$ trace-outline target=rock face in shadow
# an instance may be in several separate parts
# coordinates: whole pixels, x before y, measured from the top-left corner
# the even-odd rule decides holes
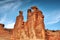
[[[34,7],[31,7],[31,9],[28,9],[27,12],[27,20],[28,21],[24,22],[23,12],[21,11],[19,11],[19,15],[16,17],[16,21],[14,27],[14,29],[4,29],[4,24],[0,24],[0,40],[60,40],[60,33],[59,35],[60,31],[55,31],[51,30],[53,31],[49,30],[45,30],[44,19],[44,15],[42,14],[42,10],[41,12],[36,6],[32,6]],[[32,10],[33,10],[33,11],[32,12]]]

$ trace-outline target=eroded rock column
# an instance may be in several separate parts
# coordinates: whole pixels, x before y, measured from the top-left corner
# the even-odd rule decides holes
[[[15,25],[14,26],[12,37],[12,40],[20,40],[22,36],[21,37],[21,32],[22,34],[24,24],[23,19],[23,15],[22,11],[19,11],[19,16],[17,16]]]
[[[36,35],[36,38],[45,40],[45,30],[44,21],[44,17],[41,11],[39,10],[38,9],[38,8],[34,6],[33,8],[32,6],[33,14],[34,16],[35,14],[35,26],[34,27]]]

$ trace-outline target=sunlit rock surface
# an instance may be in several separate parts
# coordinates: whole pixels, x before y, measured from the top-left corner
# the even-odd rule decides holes
[[[34,7],[31,7],[31,9],[28,9],[27,12],[27,20],[28,21],[24,22],[23,12],[21,11],[19,11],[19,15],[16,17],[16,21],[14,27],[14,29],[4,29],[4,24],[0,24],[0,40],[60,40],[60,30],[55,31],[51,30],[45,30],[44,20],[44,16],[41,11],[42,10],[39,10],[36,6],[32,6]],[[32,12],[32,10],[33,10],[33,11]]]

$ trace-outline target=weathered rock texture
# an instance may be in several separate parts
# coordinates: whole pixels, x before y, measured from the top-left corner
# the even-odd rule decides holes
[[[60,30],[59,30],[53,31],[55,30],[51,31],[53,30],[46,30],[46,39],[49,40],[60,40]]]
[[[0,40],[60,40],[60,33],[59,35],[60,31],[59,30],[57,31],[49,30],[45,30],[44,21],[44,17],[42,13],[37,7],[34,6],[30,9],[28,9],[27,14],[28,12],[27,17],[27,21],[26,22],[22,21],[24,20],[23,16],[23,12],[21,11],[19,11],[19,14],[16,18],[16,22],[14,26],[14,29],[4,29],[4,24],[0,24]],[[31,11],[32,10],[34,11]]]

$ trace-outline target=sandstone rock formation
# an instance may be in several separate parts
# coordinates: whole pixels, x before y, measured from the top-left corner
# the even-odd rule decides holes
[[[10,31],[6,29],[4,29],[4,24],[0,24],[0,40],[10,40]]]
[[[49,40],[60,40],[60,30],[55,30],[57,31],[51,30],[46,30],[46,39]]]
[[[44,16],[40,10],[35,6],[34,6],[32,7],[30,8],[32,9],[28,9],[27,14],[28,12],[27,16],[27,20],[28,21],[24,22],[23,13],[22,11],[19,11],[19,14],[16,18],[16,22],[14,26],[14,29],[4,29],[4,24],[0,24],[0,40],[60,40],[60,33],[59,35],[60,31],[55,31],[51,30],[53,31],[49,30],[45,30],[44,20]]]

